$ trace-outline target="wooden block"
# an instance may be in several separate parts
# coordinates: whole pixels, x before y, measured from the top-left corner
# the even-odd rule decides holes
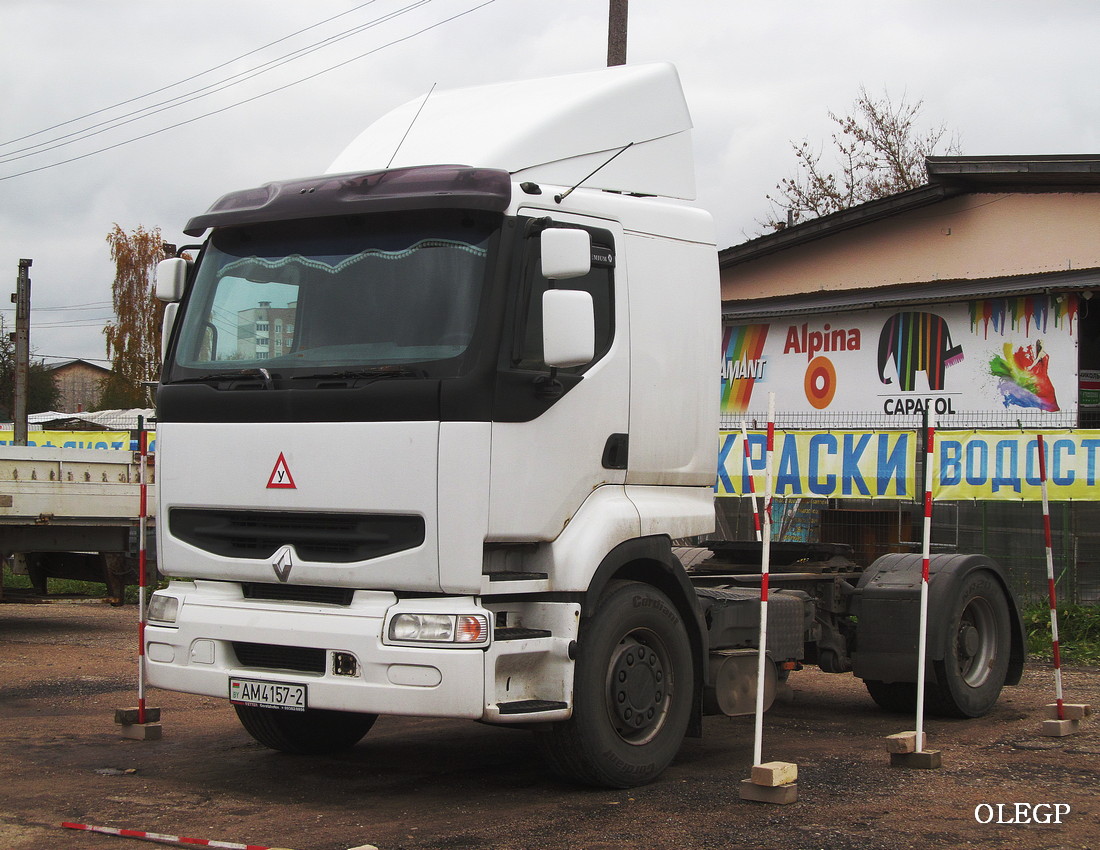
[[[1091,715],[1091,705],[1085,704],[1071,704],[1063,703],[1063,719],[1070,720],[1081,720]],[[1057,702],[1045,706],[1044,712],[1047,718],[1055,720],[1059,719]]]
[[[771,762],[752,766],[751,781],[757,785],[769,787],[776,787],[794,783],[797,779],[797,764],[778,762]]]
[[[120,733],[123,737],[136,740],[160,740],[162,737],[162,729],[160,723],[148,723],[144,724],[125,724],[121,726]]]
[[[1049,737],[1062,737],[1075,734],[1079,731],[1079,721],[1071,719],[1058,720],[1056,719],[1049,719],[1043,721],[1040,734]]]
[[[886,736],[887,751],[890,753],[912,753],[917,751],[917,735],[916,731],[908,731]],[[925,736],[925,743],[928,737]]]
[[[740,799],[783,805],[797,802],[797,783],[792,783],[775,787],[759,785],[747,778],[741,781],[739,789]]]
[[[918,769],[937,769],[942,767],[941,751],[936,750],[925,750],[920,752],[896,753],[890,753],[891,767]]]
[[[123,709],[116,709],[115,713],[114,722],[121,725],[129,725],[138,724],[140,712],[138,707],[132,707]],[[145,720],[147,723],[160,721],[160,708],[151,708],[147,707],[145,710]]]

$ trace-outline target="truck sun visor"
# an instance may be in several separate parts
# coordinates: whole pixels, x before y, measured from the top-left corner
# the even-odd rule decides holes
[[[371,212],[385,212],[424,208],[457,208],[503,212],[508,207],[511,195],[511,179],[507,171],[456,165],[436,165],[370,172],[321,176],[269,183],[261,187],[233,192],[222,197],[205,213],[191,219],[183,231],[190,236],[200,236],[208,227],[215,227]]]

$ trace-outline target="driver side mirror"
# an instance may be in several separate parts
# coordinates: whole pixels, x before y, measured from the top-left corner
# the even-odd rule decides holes
[[[541,275],[548,280],[559,280],[580,277],[588,274],[591,269],[591,240],[588,231],[575,228],[548,228],[541,233]]]
[[[187,261],[181,258],[171,258],[160,261],[157,265],[155,295],[159,300],[170,303],[180,302],[184,294],[188,267]]]

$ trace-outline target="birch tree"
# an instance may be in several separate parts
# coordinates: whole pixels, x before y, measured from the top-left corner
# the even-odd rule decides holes
[[[108,358],[111,362],[112,375],[105,381],[101,404],[104,408],[145,407],[149,401],[142,382],[155,380],[159,372],[161,325],[164,306],[155,296],[155,267],[164,256],[163,243],[159,226],[148,230],[140,225],[129,235],[116,222],[106,238],[116,270],[111,292],[115,319],[104,328]]]

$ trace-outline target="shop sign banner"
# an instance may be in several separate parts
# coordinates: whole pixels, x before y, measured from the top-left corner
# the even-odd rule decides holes
[[[1039,463],[1038,432],[1033,430],[1015,431],[941,431],[936,434],[936,465],[932,497],[944,500],[1002,500],[1041,501],[1041,472]],[[1050,430],[1042,432],[1044,441],[1048,495],[1049,500],[1095,500],[1100,498],[1100,430]]]
[[[131,434],[127,431],[114,432],[94,431],[29,431],[27,437],[27,446],[99,449],[131,450]],[[13,440],[13,431],[9,430],[0,430],[0,445],[11,445]]]
[[[866,430],[792,431],[777,430],[774,437],[773,482],[775,496],[779,498],[841,498],[913,500],[921,483],[915,481],[918,435],[914,430],[870,431]],[[744,440],[740,431],[719,431],[719,460],[715,493],[719,497],[744,496],[764,492],[766,465],[766,433],[759,431],[748,431],[748,457],[746,462]]]
[[[1036,295],[830,314],[819,313],[760,324],[730,324],[723,329],[722,413],[727,416],[764,409],[768,392],[775,392],[778,409],[787,412],[868,412],[888,415],[919,415],[931,411],[940,417],[977,412],[1016,412],[1034,414],[1077,411],[1078,375],[1078,299],[1076,295]]]

